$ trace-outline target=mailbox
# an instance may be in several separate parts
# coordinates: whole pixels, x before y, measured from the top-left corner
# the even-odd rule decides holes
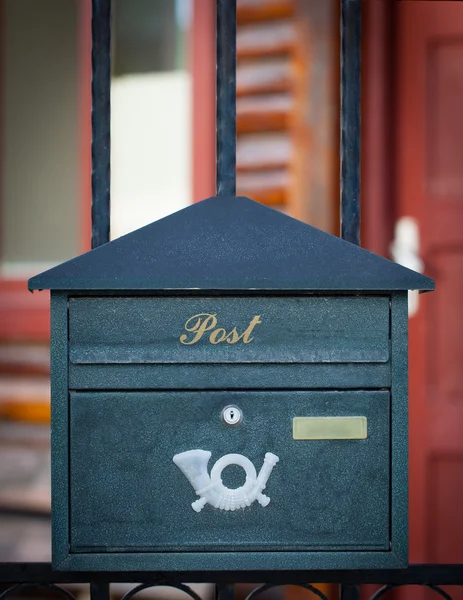
[[[38,275],[29,281],[30,290],[51,289],[52,439],[53,567],[66,570],[251,571],[401,567],[407,566],[407,290],[432,290],[432,280],[241,196],[207,199]]]

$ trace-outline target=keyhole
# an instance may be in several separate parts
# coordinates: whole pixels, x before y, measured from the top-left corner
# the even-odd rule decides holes
[[[234,406],[228,406],[223,409],[221,414],[223,422],[228,425],[237,425],[241,422],[242,418],[242,412],[238,407]]]

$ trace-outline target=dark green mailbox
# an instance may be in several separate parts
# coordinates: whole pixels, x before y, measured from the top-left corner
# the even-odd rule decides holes
[[[407,563],[407,289],[433,290],[432,280],[245,198],[210,198],[30,279],[29,289],[51,289],[53,565],[58,569],[195,571],[284,570],[402,567]]]

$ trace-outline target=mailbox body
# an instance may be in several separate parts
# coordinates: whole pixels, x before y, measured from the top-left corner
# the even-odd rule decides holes
[[[195,289],[141,286],[104,288],[98,280],[86,289],[84,280],[72,288],[59,273],[51,295],[53,567],[70,570],[151,570],[167,572],[199,572],[382,568],[404,567],[407,563],[407,442],[407,293],[406,289],[338,289],[334,286],[284,289],[276,276],[273,288],[218,281],[216,289],[202,283]],[[268,451],[280,458],[267,482],[268,507],[257,502],[236,511],[224,511],[208,504],[198,513],[190,506],[198,497],[189,481],[173,461],[173,456],[196,448],[212,452],[207,470],[224,454],[242,453],[259,469]],[[233,489],[243,484],[243,472],[233,465],[223,472],[224,484]],[[243,419],[234,427],[223,422],[222,411],[229,404],[240,408]],[[346,434],[347,422],[359,424],[361,433]],[[251,207],[260,218],[263,207]]]
[[[407,560],[407,310],[406,293],[376,296],[329,295],[212,297],[208,296],[80,296],[52,293],[53,428],[53,511],[54,563],[68,569],[149,569],[162,570],[267,569],[350,568],[403,566]],[[281,458],[266,486],[272,502],[265,508],[256,503],[242,511],[224,512],[207,505],[198,515],[190,506],[196,498],[193,488],[171,459],[175,454],[198,447],[212,451],[212,461],[227,453],[243,453],[258,467],[269,450]],[[261,315],[262,324],[256,328],[251,344],[211,345],[207,335],[190,347],[178,343],[188,317],[201,313],[214,314],[225,329],[244,328],[255,315]],[[352,440],[293,440],[293,418],[300,417],[367,417],[368,438]],[[243,410],[243,422],[234,428],[223,424],[221,410],[232,403]],[[231,473],[230,488],[242,484],[241,473]]]

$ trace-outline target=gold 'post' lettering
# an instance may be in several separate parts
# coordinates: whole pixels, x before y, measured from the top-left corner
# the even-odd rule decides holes
[[[247,344],[251,342],[255,338],[251,338],[250,336],[253,330],[257,325],[261,323],[260,316],[261,315],[256,315],[251,321],[249,325],[241,337],[242,337],[244,343]]]
[[[185,330],[195,334],[192,339],[188,341],[188,334],[182,334],[179,339],[182,344],[187,345],[195,344],[203,335],[207,331],[215,328],[217,321],[215,314],[207,313],[200,313],[189,318],[184,325]]]
[[[222,342],[226,339],[227,335],[227,334],[226,330],[222,328],[218,328],[210,334],[209,341],[210,339],[211,344],[217,344]],[[219,334],[221,336],[218,338]]]
[[[189,318],[184,325],[184,329],[188,332],[194,334],[190,340],[188,334],[182,334],[179,339],[182,344],[187,345],[191,345],[197,343],[203,336],[207,332],[212,331],[209,336],[209,343],[216,345],[226,341],[229,344],[235,344],[242,340],[244,344],[248,344],[254,340],[251,335],[255,327],[261,323],[260,315],[254,316],[245,331],[240,335],[235,326],[228,334],[225,328],[217,327],[217,321],[216,314],[208,313],[199,313]]]
[[[237,331],[237,329],[235,326],[230,332],[226,338],[227,343],[231,344],[235,344],[238,340],[239,342],[240,337]]]

